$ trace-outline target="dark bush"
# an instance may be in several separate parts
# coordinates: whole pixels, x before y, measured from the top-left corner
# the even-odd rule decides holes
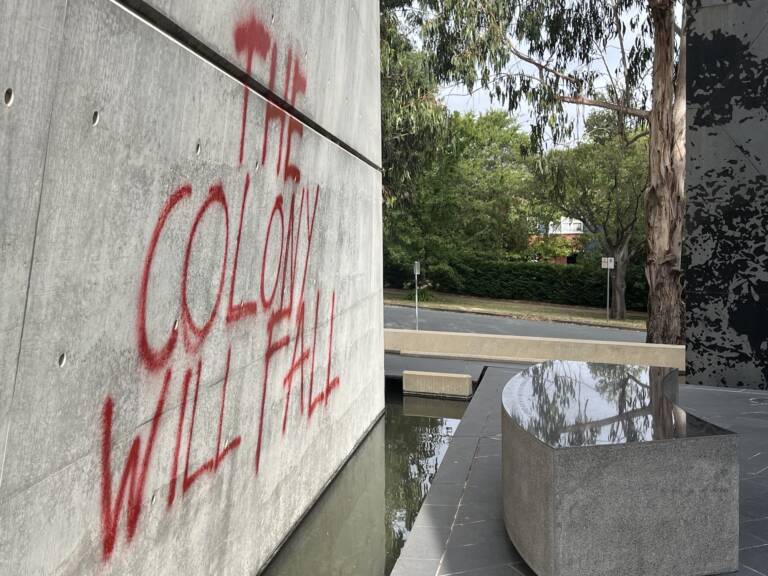
[[[573,265],[558,265],[534,262],[500,261],[472,255],[461,255],[448,262],[442,262],[431,265],[427,262],[422,265],[422,274],[424,281],[429,281],[435,289],[444,292],[502,299],[537,301],[559,304],[600,307],[605,305],[606,279],[604,270],[593,266]],[[646,310],[647,288],[643,270],[641,266],[631,266],[627,274],[626,304],[629,310]],[[384,264],[385,285],[399,288],[412,282],[412,267],[394,262],[385,253]]]

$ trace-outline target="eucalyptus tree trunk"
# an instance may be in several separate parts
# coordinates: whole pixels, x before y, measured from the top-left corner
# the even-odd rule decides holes
[[[682,343],[684,326],[682,310],[681,256],[684,215],[684,157],[685,95],[685,62],[684,39],[681,43],[680,64],[675,87],[675,33],[674,0],[648,0],[654,31],[654,53],[652,81],[652,108],[650,116],[649,163],[649,182],[646,199],[646,227],[647,249],[646,275],[649,288],[647,342],[677,344]]]

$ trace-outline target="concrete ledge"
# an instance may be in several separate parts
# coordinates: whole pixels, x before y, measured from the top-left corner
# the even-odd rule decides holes
[[[471,375],[465,374],[458,374],[412,371],[403,371],[403,394],[408,395],[414,395],[448,397],[465,398],[471,397],[473,392]]]
[[[685,369],[685,346],[637,343],[494,335],[482,334],[384,329],[385,351],[416,356],[429,356],[488,361],[509,361],[524,362],[560,359],[590,362],[644,365]]]

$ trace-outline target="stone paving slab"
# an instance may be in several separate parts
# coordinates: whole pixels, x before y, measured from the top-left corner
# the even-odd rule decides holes
[[[521,558],[507,537],[502,516],[501,435],[501,390],[509,379],[523,369],[525,365],[512,365],[505,367],[488,367],[451,443],[391,576],[535,576]],[[740,492],[740,569],[734,576],[768,576],[768,393],[755,391],[681,385],[679,401],[685,409],[711,422],[740,433],[739,460],[741,469]]]

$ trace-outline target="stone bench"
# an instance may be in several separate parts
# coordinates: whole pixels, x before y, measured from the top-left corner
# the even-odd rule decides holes
[[[403,372],[403,395],[433,396],[447,398],[457,398],[466,399],[471,397],[473,393],[472,377],[468,374],[458,374],[434,372],[413,371],[407,370]]]
[[[697,576],[735,571],[738,565],[738,484],[737,435],[684,412],[669,399],[676,392],[677,372],[658,368],[563,361],[549,361],[532,367],[511,379],[502,392],[502,437],[504,522],[509,536],[520,554],[538,576]]]

